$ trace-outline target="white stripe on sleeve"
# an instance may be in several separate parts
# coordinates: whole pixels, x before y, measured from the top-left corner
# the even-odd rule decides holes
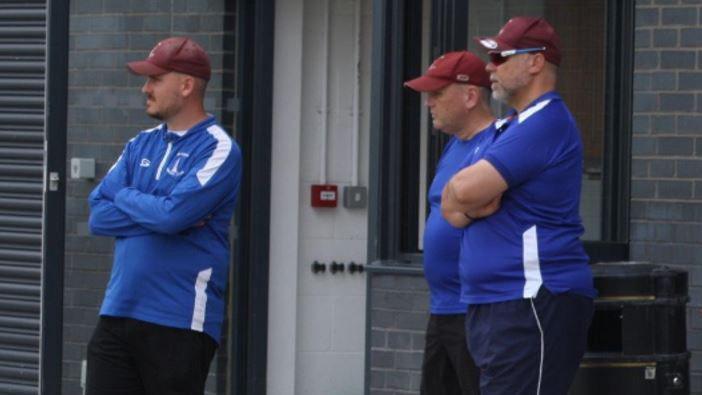
[[[542,101],[538,103],[526,110],[521,113],[518,118],[519,123],[521,123],[542,109],[547,105],[548,105],[551,100],[547,99]]]
[[[229,155],[232,145],[231,140],[224,130],[217,125],[212,125],[206,129],[217,141],[217,144],[211,156],[206,163],[197,173],[198,180],[201,186],[204,186],[213,176]]]

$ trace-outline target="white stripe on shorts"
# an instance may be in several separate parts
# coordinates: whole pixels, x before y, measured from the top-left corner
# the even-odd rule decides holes
[[[543,372],[544,354],[544,333],[541,324],[540,319],[537,313],[534,303],[534,298],[530,298],[530,301],[533,313],[540,333],[540,357],[539,370],[536,395],[540,395],[540,390]]]

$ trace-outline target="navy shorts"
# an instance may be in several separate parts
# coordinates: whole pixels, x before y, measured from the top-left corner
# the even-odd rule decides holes
[[[566,395],[572,382],[586,347],[587,334],[594,310],[593,299],[571,293],[553,294],[542,286],[535,298],[469,306],[466,322],[466,329],[470,352],[480,370],[480,386],[482,395]]]

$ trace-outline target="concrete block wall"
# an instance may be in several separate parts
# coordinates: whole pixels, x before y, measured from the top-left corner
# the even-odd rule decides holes
[[[702,283],[702,0],[639,0],[636,4],[634,98],[633,128],[630,245],[631,259],[682,266],[690,272],[690,299],[688,311],[688,348],[692,351],[691,368],[691,389],[693,394],[702,394]]]
[[[428,287],[420,269],[413,275],[369,272],[370,308],[370,374],[368,387],[371,395],[400,395],[419,394],[421,378],[421,368],[425,341],[424,337],[428,320],[429,298]]]
[[[113,241],[108,238],[89,236],[87,228],[87,196],[118,156],[127,140],[143,129],[159,123],[147,117],[143,111],[144,99],[139,91],[144,79],[130,75],[125,68],[125,62],[144,58],[156,42],[172,35],[189,35],[206,48],[211,56],[213,76],[209,84],[206,108],[218,117],[226,130],[233,132],[233,115],[231,111],[234,83],[234,33],[235,19],[233,2],[222,0],[73,0],[70,6],[69,98],[67,138],[68,142],[67,157],[96,158],[96,181],[69,180],[66,201],[66,219],[63,370],[62,394],[66,395],[81,394],[81,364],[86,354],[86,345],[92,333],[112,265]],[[223,374],[216,376],[213,372],[226,370],[226,347],[220,347],[220,353],[213,364],[207,394],[223,393]]]

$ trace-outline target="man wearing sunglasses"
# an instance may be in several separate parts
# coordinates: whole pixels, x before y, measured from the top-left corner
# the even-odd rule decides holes
[[[425,348],[422,368],[421,395],[459,394],[464,395],[479,395],[478,371],[467,349],[465,331],[466,304],[460,301],[460,283],[458,269],[460,246],[463,230],[452,226],[442,218],[440,204],[442,191],[447,181],[461,168],[470,163],[472,157],[490,142],[494,134],[493,117],[489,105],[489,93],[490,80],[483,61],[472,53],[464,51],[446,53],[435,60],[429,67],[424,75],[406,82],[405,86],[417,91],[426,93],[425,103],[431,114],[433,127],[450,136],[439,161],[428,195],[430,210],[424,233],[424,273],[430,289],[430,315],[425,338]],[[491,214],[497,208],[498,198],[495,203],[486,207],[483,215]],[[468,221],[461,213],[458,222]]]
[[[561,61],[560,39],[552,26],[542,18],[518,17],[511,19],[495,37],[479,37],[475,39],[488,53],[491,61],[487,66],[494,98],[504,102],[513,109],[508,122],[477,162],[456,174],[448,183],[442,194],[442,211],[450,222],[458,211],[469,217],[478,208],[502,194],[501,209],[486,218],[473,219],[463,234],[460,266],[463,301],[469,305],[466,323],[469,348],[481,373],[481,391],[483,395],[563,395],[567,393],[585,349],[587,333],[593,311],[594,290],[587,256],[579,239],[583,232],[579,211],[583,153],[579,132],[571,113],[555,90],[558,67]]]

